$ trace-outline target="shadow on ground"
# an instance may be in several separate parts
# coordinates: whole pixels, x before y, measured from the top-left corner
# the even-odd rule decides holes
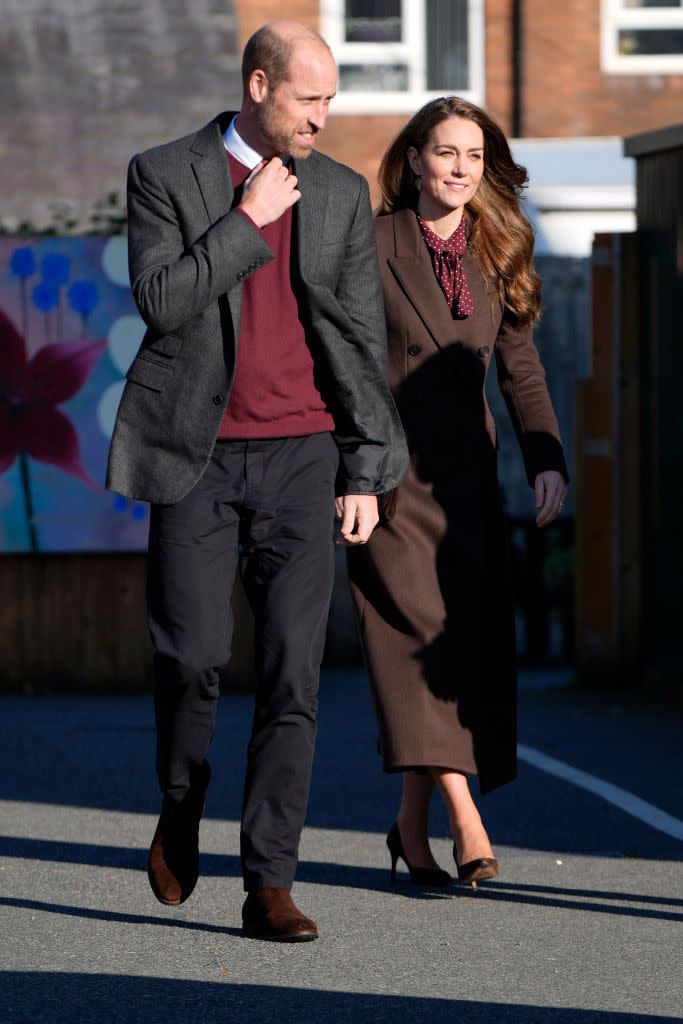
[[[471,1024],[584,1024],[673,1024],[676,1018],[592,1010],[451,1000],[263,986],[232,985],[227,981],[207,982],[111,975],[37,972],[4,974],[3,981],[3,1022],[10,1024],[77,1024],[94,1019],[102,1022],[143,1020],[147,1023],[178,1024],[196,1020],[208,1024],[259,1024],[264,1021],[312,1020],[319,1024],[393,1024],[410,1019],[411,1024],[449,1024],[461,1021]]]
[[[154,729],[151,699],[146,697],[6,698],[0,702],[0,799],[158,814],[159,798],[154,779]],[[628,789],[675,815],[680,813],[674,766],[680,758],[679,718],[636,707],[632,709],[553,687],[521,692],[520,737],[523,742]],[[400,777],[382,774],[368,687],[362,672],[325,672],[321,686],[319,731],[307,825],[323,828],[375,832],[380,844],[395,815],[400,792]],[[681,845],[593,795],[521,763],[518,782],[495,791],[479,802],[494,843],[530,849],[670,859],[680,858]],[[209,755],[214,770],[205,813],[210,818],[239,821],[246,745],[254,708],[250,695],[233,695],[221,699],[216,734]],[[448,835],[447,820],[439,799],[433,800],[432,834]]]
[[[297,881],[341,888],[355,888],[401,895],[410,900],[461,899],[475,898],[487,902],[528,905],[541,909],[565,909],[587,913],[683,923],[683,911],[677,912],[672,907],[683,907],[683,901],[647,895],[577,889],[557,889],[550,887],[493,882],[480,886],[475,896],[468,887],[454,885],[448,889],[431,890],[401,883],[387,883],[385,873],[373,869],[348,867],[308,861],[301,863],[297,875]],[[211,925],[195,924],[172,916],[156,917],[81,907],[43,901],[0,896],[0,906],[86,919],[135,924],[154,924],[168,928],[177,927],[234,934],[242,934],[238,930]],[[241,877],[238,858],[220,857],[224,870],[212,870],[207,857],[202,857],[202,872],[205,877]],[[642,906],[622,905],[636,902]],[[669,909],[663,910],[656,908],[663,905]]]

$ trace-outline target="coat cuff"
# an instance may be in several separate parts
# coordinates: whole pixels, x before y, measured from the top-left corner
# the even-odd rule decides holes
[[[533,489],[537,474],[548,471],[557,471],[563,476],[566,485],[570,480],[562,446],[559,440],[550,434],[543,432],[529,432],[522,435],[520,442],[528,483]]]
[[[340,457],[335,489],[337,496],[349,494],[362,494],[375,495],[382,492],[387,488],[382,486],[382,466],[385,454],[385,450],[383,446],[367,443],[355,445],[351,448],[342,446],[339,452]]]

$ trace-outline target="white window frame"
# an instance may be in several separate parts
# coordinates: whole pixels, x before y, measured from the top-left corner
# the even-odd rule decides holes
[[[430,91],[425,88],[426,66],[425,0],[401,0],[403,37],[401,42],[390,43],[368,42],[347,43],[344,38],[345,0],[321,0],[320,7],[322,33],[332,50],[338,64],[369,63],[382,64],[404,63],[408,66],[409,88],[404,91],[343,91],[340,87],[331,106],[331,113],[387,114],[396,113],[412,113],[426,102],[444,95],[444,91]],[[470,73],[470,87],[466,90],[459,90],[457,95],[480,105],[484,103],[484,0],[468,0],[468,57]]]
[[[659,8],[628,8],[623,5],[621,0],[602,0],[601,19],[601,64],[604,71],[614,74],[683,74],[683,54],[665,55],[621,55],[618,51],[618,35],[620,30],[625,28],[644,29],[658,29],[683,28],[683,7]]]

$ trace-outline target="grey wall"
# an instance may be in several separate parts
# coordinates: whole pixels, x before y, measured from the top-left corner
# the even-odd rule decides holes
[[[241,93],[233,0],[109,0],[2,0],[0,26],[0,221],[11,229],[25,219],[39,225],[47,220],[49,201],[72,201],[83,216],[95,200],[111,191],[124,192],[126,166],[133,152],[192,131],[220,111],[239,103]]]

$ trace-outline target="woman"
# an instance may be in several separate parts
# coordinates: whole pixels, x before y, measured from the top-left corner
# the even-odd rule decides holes
[[[540,283],[532,265],[533,233],[518,200],[527,172],[514,162],[503,132],[481,109],[454,96],[430,102],[413,117],[386,152],[379,171],[384,213],[376,221],[379,261],[388,328],[390,382],[410,445],[411,467],[408,478],[384,505],[384,521],[365,546],[349,551],[349,569],[375,705],[384,770],[403,773],[402,801],[388,838],[393,874],[401,856],[416,883],[449,884],[451,876],[437,867],[428,843],[428,806],[436,784],[448,810],[459,880],[472,884],[498,874],[498,865],[468,786],[467,774],[477,774],[482,794],[513,779],[516,773],[516,696],[514,627],[502,509],[497,479],[495,426],[484,396],[485,377],[492,360],[520,444],[530,485],[535,489],[538,527],[546,526],[559,515],[568,479],[556,420],[531,332],[540,310]]]

